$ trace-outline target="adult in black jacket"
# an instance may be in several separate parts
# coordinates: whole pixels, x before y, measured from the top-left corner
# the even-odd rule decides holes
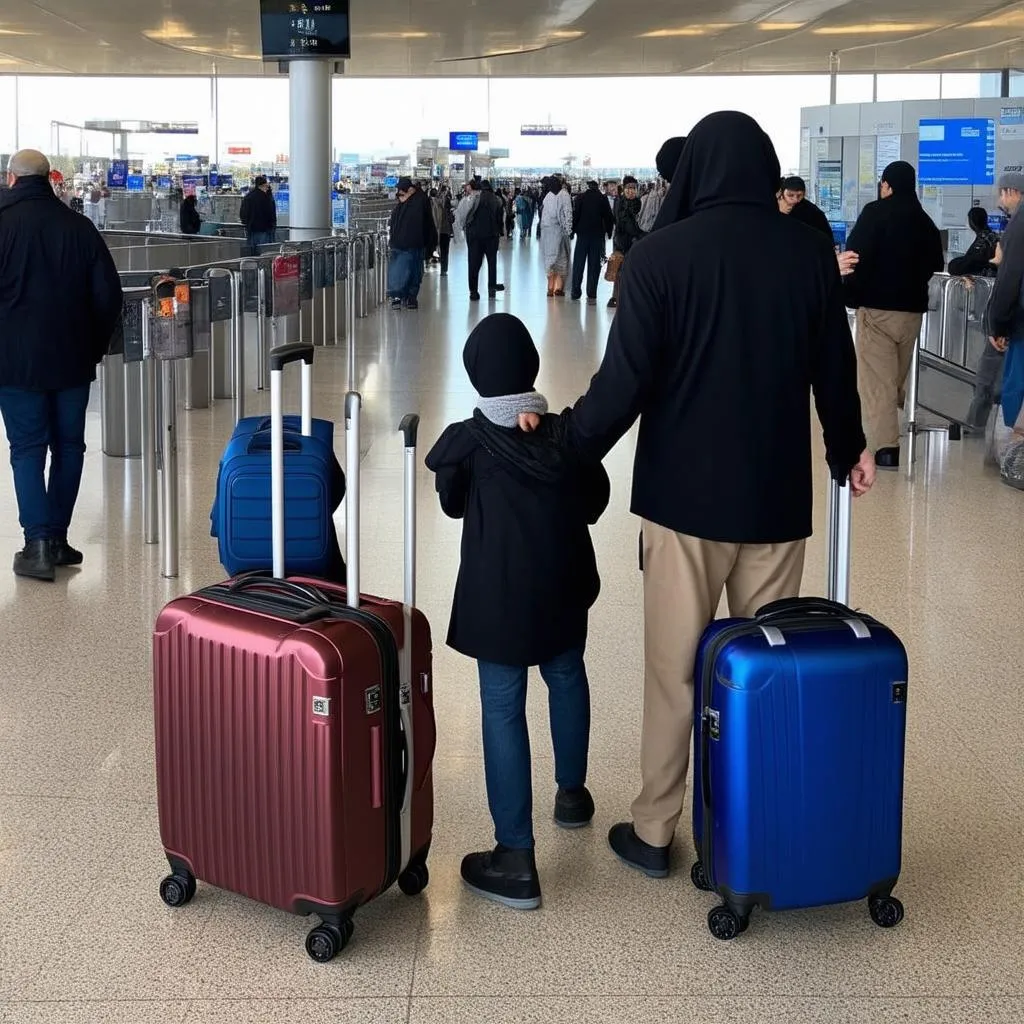
[[[585,191],[578,197],[574,207],[573,230],[576,237],[570,298],[578,301],[582,295],[584,269],[587,273],[587,296],[589,305],[595,304],[602,260],[605,252],[605,240],[611,238],[615,227],[615,219],[605,196],[601,194],[597,181],[590,181]]]
[[[197,235],[201,229],[202,220],[197,208],[197,200],[195,194],[184,197],[179,209],[179,225],[182,234]]]
[[[972,207],[968,212],[968,225],[975,235],[974,241],[963,255],[950,260],[948,266],[949,275],[973,277],[977,276],[995,278],[997,274],[997,267],[992,263],[1000,237],[988,227],[988,212],[983,207]]]
[[[490,181],[484,180],[479,185],[479,197],[468,215],[465,227],[469,266],[468,270],[470,297],[472,301],[479,301],[479,275],[485,257],[488,265],[488,296],[493,299],[500,289],[497,280],[497,257],[500,239],[504,224],[504,206],[502,201],[494,192]]]
[[[614,213],[615,223],[613,242],[615,252],[625,258],[635,243],[646,235],[639,225],[639,219],[641,208],[641,201],[638,196],[637,181],[633,176],[626,176],[623,180],[623,193],[615,207]],[[614,308],[618,305],[619,283],[619,276],[616,276],[613,289],[613,294],[608,303],[608,308]]]
[[[857,267],[846,279],[847,305],[857,309],[857,339],[859,386],[868,441],[881,468],[894,469],[899,465],[899,409],[903,403],[903,388],[928,304],[929,282],[933,274],[944,270],[945,259],[939,231],[920,203],[916,190],[916,173],[911,164],[899,160],[884,169],[880,186],[880,199],[865,206],[847,240],[847,250],[857,254]]]
[[[6,427],[25,548],[14,559],[16,574],[53,581],[56,566],[80,564],[83,556],[68,545],[67,536],[79,490],[85,454],[85,416],[97,364],[107,352],[122,308],[120,279],[108,249],[91,221],[67,208],[54,194],[48,179],[50,167],[42,153],[22,150],[9,161],[9,190],[0,195],[0,408]],[[50,455],[49,479],[44,475],[47,451]]]
[[[540,359],[528,331],[516,317],[502,313],[486,317],[471,333],[463,353],[466,370],[480,397],[472,419],[449,426],[427,457],[445,514],[463,521],[461,556],[448,636],[450,647],[479,661],[487,790],[498,846],[493,852],[471,854],[463,860],[462,875],[473,892],[525,910],[539,905],[540,891],[533,851],[531,770],[525,709],[528,667],[538,664],[548,687],[557,784],[555,820],[568,828],[588,823],[595,808],[585,787],[589,733],[589,692],[584,661],[589,609],[599,594],[599,578],[588,525],[595,523],[609,502],[609,479],[599,464],[578,461],[560,442],[557,417],[544,415],[535,433],[522,433],[516,426],[519,412],[546,413],[547,402],[533,390]]]
[[[254,179],[253,186],[243,199],[240,208],[240,219],[245,229],[252,255],[258,254],[260,246],[273,244],[276,236],[277,218],[276,202],[273,196],[269,182],[265,176],[260,175]]]
[[[792,176],[782,180],[779,201],[779,208],[781,212],[822,233],[831,240],[834,240],[833,232],[827,218],[822,210],[806,198],[806,184],[803,179],[797,176]]]
[[[437,231],[430,199],[406,176],[398,181],[397,201],[390,218],[390,257],[388,279],[388,290],[393,308],[418,309],[418,295],[423,278],[425,253],[429,249],[432,253],[437,243]]]
[[[586,395],[566,417],[567,443],[591,458],[603,458],[640,417],[633,476],[632,511],[642,518],[646,653],[641,793],[633,805],[633,823],[616,826],[608,838],[621,858],[650,875],[667,875],[669,846],[682,810],[692,725],[694,659],[700,634],[715,615],[724,588],[733,615],[749,616],[762,604],[799,593],[806,539],[812,532],[812,455],[809,398],[813,391],[832,475],[863,494],[873,482],[873,461],[865,449],[856,384],[856,359],[833,248],[823,237],[777,212],[778,162],[770,140],[750,116],[722,111],[701,121],[689,136],[653,232],[634,246],[622,270],[621,301],[601,366]],[[781,273],[765,275],[749,267],[750,249],[778,254]]]

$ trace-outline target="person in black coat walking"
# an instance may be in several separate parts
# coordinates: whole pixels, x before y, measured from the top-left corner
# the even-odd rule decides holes
[[[388,291],[393,309],[417,309],[419,292],[423,278],[425,252],[434,250],[438,236],[430,198],[407,177],[401,177],[397,187],[397,202],[392,211],[390,222],[390,258],[388,270]]]
[[[471,854],[463,860],[462,876],[472,891],[518,909],[532,909],[540,904],[540,890],[533,850],[531,766],[525,709],[528,667],[537,664],[548,687],[557,790],[554,820],[567,829],[588,824],[594,812],[593,800],[585,787],[589,739],[589,689],[584,662],[589,610],[599,594],[599,578],[588,525],[596,522],[608,504],[610,480],[598,463],[585,464],[570,456],[557,433],[559,418],[546,415],[548,403],[534,389],[540,358],[527,328],[515,317],[501,312],[487,317],[472,331],[463,353],[466,370],[479,396],[472,419],[449,425],[427,457],[445,514],[463,521],[461,559],[448,636],[449,646],[479,662],[486,784],[497,844],[493,852]],[[517,429],[518,415],[532,412],[542,417],[534,434]]]
[[[83,556],[68,544],[68,532],[79,490],[84,461],[86,412],[98,362],[107,354],[121,311],[123,298],[119,275],[104,241],[89,219],[69,209],[56,197],[48,179],[50,165],[43,154],[28,150],[14,154],[9,161],[9,190],[0,195],[0,412],[4,418],[25,547],[13,560],[17,575],[53,581],[56,567],[81,564]],[[45,472],[47,453],[50,457],[49,478]]]
[[[850,480],[857,495],[869,489],[875,473],[861,427],[854,352],[834,250],[827,240],[777,212],[779,165],[771,141],[754,120],[739,112],[718,112],[692,129],[652,233],[634,245],[621,273],[621,301],[602,362],[586,396],[564,417],[568,444],[583,457],[603,458],[640,418],[633,474],[632,511],[641,518],[645,614],[644,722],[641,749],[642,790],[632,806],[632,821],[613,827],[608,840],[620,859],[649,875],[663,878],[669,871],[669,848],[682,810],[693,720],[693,669],[700,635],[715,615],[724,589],[732,615],[749,617],[761,604],[799,594],[806,538],[812,533],[812,451],[809,400],[812,390],[825,437],[826,457],[835,480]],[[786,254],[784,274],[751,274],[748,265],[750,250]]]
[[[605,196],[601,194],[598,183],[592,180],[574,205],[573,230],[576,236],[571,289],[570,295],[573,300],[579,300],[582,295],[584,269],[587,273],[587,291],[588,305],[596,304],[597,289],[601,265],[605,250],[605,240],[611,238],[615,227],[615,219]]]
[[[613,241],[615,253],[619,254],[623,262],[635,243],[644,237],[646,233],[639,227],[639,218],[642,202],[638,196],[638,184],[635,178],[627,175],[623,180],[623,193],[615,207],[614,217],[615,221]],[[619,278],[621,271],[621,261],[614,280],[613,294],[608,303],[608,308],[616,308],[618,304]]]
[[[830,223],[822,210],[806,198],[806,184],[803,179],[797,176],[791,176],[782,180],[779,195],[779,209],[783,214],[791,216],[796,220],[820,232],[834,242],[834,236]]]
[[[202,220],[197,208],[197,197],[193,194],[184,198],[179,209],[179,225],[182,234],[197,235],[201,228]]]
[[[240,208],[240,220],[245,228],[251,254],[258,255],[261,246],[272,244],[275,240],[277,224],[277,208],[270,184],[265,176],[260,175],[254,179],[253,186],[243,199]]]

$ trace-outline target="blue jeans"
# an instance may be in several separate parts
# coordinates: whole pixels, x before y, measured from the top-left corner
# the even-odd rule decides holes
[[[495,826],[495,841],[504,846],[517,849],[533,849],[531,760],[526,710],[528,668],[479,661],[478,665],[481,693],[485,773],[489,807]],[[570,789],[581,787],[586,782],[590,721],[589,687],[582,649],[567,652],[539,666],[549,692],[549,714],[555,761],[555,778],[559,787]]]
[[[270,245],[274,243],[276,239],[276,231],[256,231],[248,233],[248,239],[251,255],[255,256],[259,255],[260,246]]]
[[[8,439],[20,520],[26,542],[49,538],[66,539],[79,490],[85,455],[85,421],[90,392],[90,384],[58,391],[30,391],[11,387],[0,388],[0,408]],[[49,480],[46,479],[45,467],[48,450],[50,454]]]
[[[417,298],[423,278],[424,268],[424,255],[422,250],[412,249],[391,249],[388,271],[388,294],[392,299],[408,300]]]

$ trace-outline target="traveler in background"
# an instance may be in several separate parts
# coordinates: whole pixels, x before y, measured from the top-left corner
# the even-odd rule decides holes
[[[633,476],[632,512],[642,518],[645,630],[644,710],[641,747],[642,789],[632,807],[632,822],[615,826],[608,837],[613,850],[626,864],[656,878],[668,875],[670,846],[682,811],[693,721],[693,671],[699,638],[716,613],[724,589],[732,615],[747,617],[770,601],[799,595],[806,538],[812,534],[813,489],[810,396],[813,390],[831,474],[863,495],[874,482],[874,465],[861,428],[854,350],[833,248],[820,236],[777,214],[778,160],[768,135],[745,113],[719,112],[703,119],[690,133],[654,232],[634,246],[623,266],[619,306],[600,367],[584,397],[565,415],[566,443],[586,457],[602,460],[640,417]],[[785,274],[751,274],[750,251],[787,254]]]
[[[504,223],[504,203],[494,191],[489,180],[474,183],[477,197],[468,211],[464,223],[468,249],[468,272],[470,296],[470,301],[480,301],[479,274],[485,258],[488,266],[488,295],[492,300],[504,286],[497,283],[497,256]]]
[[[806,185],[803,179],[796,175],[782,179],[779,197],[779,211],[821,232],[834,242],[834,234],[827,218],[822,210],[806,198]]]
[[[450,249],[454,227],[454,216],[450,196],[447,189],[442,188],[439,193],[437,189],[431,190],[431,202],[432,212],[435,228],[438,238],[438,249],[440,264],[440,273],[442,277],[446,277],[448,273]]]
[[[418,295],[423,279],[425,251],[433,251],[436,241],[436,232],[430,199],[407,177],[401,177],[397,186],[397,201],[390,218],[390,258],[388,270],[388,292],[393,309],[405,308],[413,310],[418,308]]]
[[[576,237],[570,297],[577,302],[582,296],[584,269],[587,276],[587,299],[589,306],[597,303],[597,290],[603,256],[605,251],[605,240],[611,238],[615,227],[614,217],[596,181],[591,181],[574,206],[573,219],[573,231]]]
[[[528,329],[515,317],[501,312],[484,318],[468,337],[463,358],[468,376],[479,397],[471,419],[449,425],[426,458],[445,514],[464,521],[460,562],[448,635],[448,646],[478,661],[486,786],[497,846],[491,851],[469,854],[462,861],[462,877],[472,892],[518,910],[540,906],[541,892],[534,851],[532,780],[526,704],[529,667],[537,665],[547,686],[557,789],[554,804],[555,824],[570,830],[589,824],[595,805],[586,787],[590,721],[590,694],[584,658],[589,612],[601,587],[588,525],[596,523],[609,501],[610,483],[600,463],[581,464],[555,442],[558,418],[547,415],[547,401],[534,390],[541,361]],[[519,413],[545,415],[535,434],[516,430]]]
[[[964,255],[949,260],[948,271],[951,275],[964,277],[966,286],[973,290],[973,277],[996,278],[997,268],[994,262],[1000,237],[988,227],[988,212],[982,207],[972,207],[968,213],[968,225],[976,237]],[[975,373],[974,391],[971,404],[965,418],[967,425],[982,431],[987,425],[992,407],[1000,401],[1005,354],[988,340],[979,358]],[[983,316],[984,323],[988,322],[987,308]]]
[[[515,206],[513,198],[508,189],[502,190],[502,197],[505,210],[505,235],[511,243],[514,239],[516,216]],[[516,196],[520,191],[516,189]]]
[[[860,397],[868,442],[880,468],[895,469],[899,466],[900,424],[899,415],[904,399],[904,386],[929,300],[929,283],[932,275],[945,269],[945,259],[939,230],[922,207],[916,193],[916,172],[911,164],[900,161],[890,164],[882,174],[879,199],[865,206],[849,236],[847,248],[859,258],[854,271],[845,278],[847,306],[857,309],[857,347]]]
[[[1000,241],[1001,259],[988,310],[988,321],[992,346],[1005,354],[1001,403],[1004,426],[1017,431],[1024,400],[1024,215],[1021,210],[1024,193],[1024,173],[1008,171],[999,178],[1000,205],[1010,216],[1010,221]]]
[[[541,237],[544,264],[547,276],[547,297],[565,296],[565,280],[569,272],[573,211],[571,198],[560,177],[556,175],[549,178],[549,190],[543,201],[541,217],[542,232]]]
[[[660,180],[642,200],[639,227],[646,233],[653,229],[686,140],[684,136],[669,138],[661,147],[656,157],[656,165]]]
[[[245,229],[251,255],[258,255],[260,246],[273,244],[276,236],[277,218],[276,203],[266,176],[259,175],[254,179],[253,186],[243,199],[240,208],[240,219]]]
[[[527,192],[517,190],[518,193],[515,200],[515,208],[520,234],[520,240],[526,241],[531,233],[534,214],[533,204],[531,198]]]
[[[188,235],[197,235],[201,228],[202,220],[197,208],[197,197],[193,194],[185,197],[179,208],[179,224],[181,233]]]
[[[84,556],[68,544],[68,532],[79,491],[84,461],[86,413],[97,364],[107,353],[122,310],[121,282],[108,248],[91,221],[67,208],[54,194],[48,179],[49,163],[40,152],[24,150],[13,155],[8,162],[8,189],[0,198],[0,410],[5,424],[19,513],[26,546],[13,559],[16,575],[54,581],[57,567],[79,565]],[[47,453],[51,461],[46,477]]]
[[[645,236],[645,232],[639,227],[640,200],[637,195],[637,180],[631,176],[626,176],[623,180],[623,194],[616,207],[614,237],[614,249],[613,258],[617,257],[613,275],[614,279],[613,294],[608,303],[608,308],[616,308],[618,303],[619,275],[622,263],[635,243]]]

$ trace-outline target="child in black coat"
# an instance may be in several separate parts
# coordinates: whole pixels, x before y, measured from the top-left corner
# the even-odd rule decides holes
[[[487,317],[472,331],[463,354],[467,372],[480,397],[472,418],[448,427],[427,457],[445,514],[464,520],[460,564],[448,637],[450,647],[479,661],[486,785],[497,845],[493,851],[468,855],[462,863],[462,876],[468,887],[480,895],[522,910],[540,905],[540,888],[534,855],[530,753],[526,714],[527,668],[537,664],[548,687],[557,791],[554,816],[558,825],[571,829],[589,824],[595,810],[585,785],[589,740],[589,688],[584,662],[589,609],[598,597],[600,583],[589,530],[607,506],[611,485],[601,465],[578,463],[561,443],[559,418],[547,414],[547,401],[534,390],[540,359],[527,328],[515,317],[501,312]],[[529,434],[517,429],[519,414],[539,413],[541,425]]]

